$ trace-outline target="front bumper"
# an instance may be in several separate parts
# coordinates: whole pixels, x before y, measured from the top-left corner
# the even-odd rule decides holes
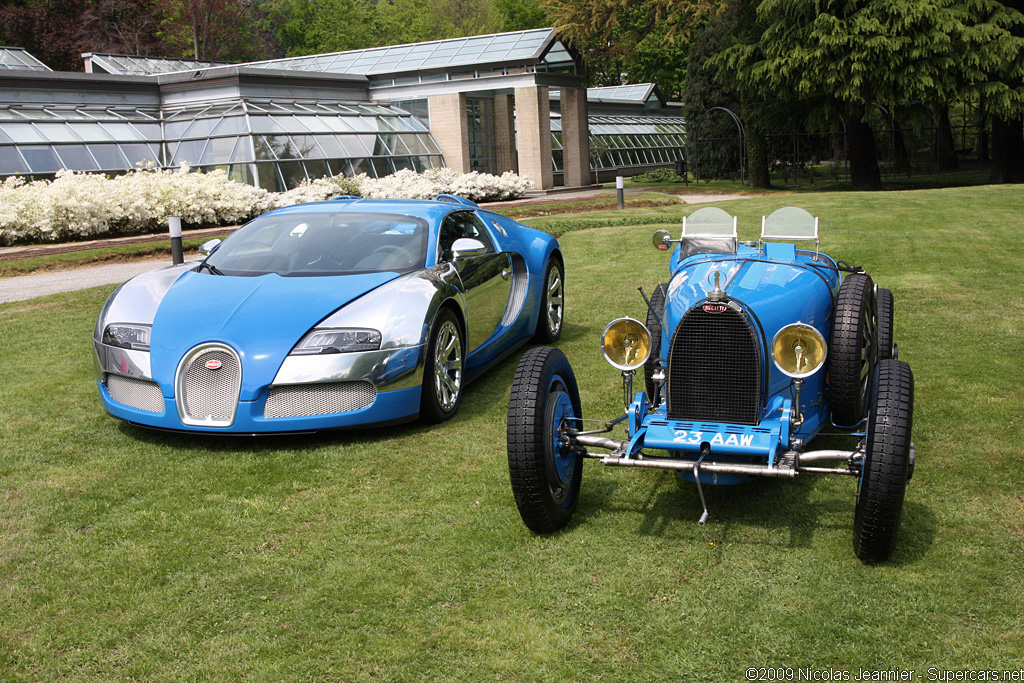
[[[360,426],[386,422],[396,422],[414,418],[419,412],[421,391],[419,386],[377,393],[374,402],[365,408],[341,413],[297,417],[265,418],[264,413],[269,387],[254,401],[239,401],[233,423],[226,427],[185,425],[179,417],[174,397],[164,397],[164,410],[159,413],[136,409],[114,401],[103,382],[97,382],[104,408],[112,416],[136,424],[165,430],[210,433],[235,434],[310,432],[325,429]]]
[[[230,425],[197,424],[194,418],[182,420],[182,408],[175,396],[176,377],[166,381],[157,381],[152,377],[149,353],[115,348],[96,342],[95,347],[97,382],[104,409],[113,416],[139,425],[168,430],[213,433],[273,433],[306,432],[324,429],[404,421],[415,418],[419,411],[424,357],[422,345],[356,353],[286,357],[271,384],[240,393]],[[297,388],[348,382],[371,383],[375,394],[369,405],[355,409],[322,414],[267,417],[267,402],[273,388]],[[135,404],[129,405],[114,398],[106,383],[108,375],[118,375],[148,384],[155,396],[141,409]],[[241,372],[244,379],[246,369],[243,362]]]

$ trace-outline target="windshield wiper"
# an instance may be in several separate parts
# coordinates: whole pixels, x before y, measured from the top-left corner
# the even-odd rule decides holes
[[[225,274],[217,268],[203,260],[196,269],[196,272],[201,272],[204,268],[208,270],[211,274],[220,276],[224,276]]]

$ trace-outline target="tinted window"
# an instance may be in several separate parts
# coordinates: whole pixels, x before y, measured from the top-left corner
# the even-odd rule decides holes
[[[374,272],[406,272],[424,267],[428,228],[426,222],[416,217],[383,214],[338,212],[334,213],[291,213],[257,218],[231,235],[205,262],[225,275],[257,276],[273,273],[284,276],[319,276]]]
[[[451,248],[455,241],[462,238],[470,238],[475,239],[483,243],[489,252],[494,252],[494,245],[484,226],[482,220],[471,211],[460,211],[449,214],[443,221],[439,235],[438,252],[438,261],[451,260]]]

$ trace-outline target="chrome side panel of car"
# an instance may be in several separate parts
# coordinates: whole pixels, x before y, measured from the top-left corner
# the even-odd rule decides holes
[[[106,372],[137,378],[152,379],[150,363],[150,353],[146,351],[132,350],[106,345],[94,340],[94,345],[96,364],[96,376],[99,381]]]
[[[426,344],[430,325],[444,301],[454,301],[464,320],[466,314],[464,298],[458,288],[459,282],[457,273],[450,264],[442,264],[433,268],[403,276],[385,284],[345,306],[318,324],[323,327],[356,327],[378,329],[382,334],[381,351]]]
[[[368,352],[303,356],[290,356],[286,358],[273,382],[273,386],[312,383],[366,380],[372,383],[378,391],[388,391],[408,388],[420,385],[423,361],[423,344],[409,347]]]
[[[125,322],[151,324],[161,301],[173,283],[183,274],[195,268],[196,263],[185,263],[142,274],[128,281],[112,294],[100,315],[96,329],[97,341],[101,338],[103,330],[109,322]]]

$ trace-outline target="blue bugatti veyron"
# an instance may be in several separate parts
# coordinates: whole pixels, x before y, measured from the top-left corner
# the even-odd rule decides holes
[[[456,413],[467,383],[531,338],[552,342],[561,335],[564,306],[564,268],[557,240],[459,197],[441,195],[434,201],[374,200],[347,197],[279,209],[251,221],[225,239],[204,244],[205,259],[148,273],[129,280],[111,295],[100,313],[94,335],[97,383],[104,408],[109,414],[135,424],[162,429],[216,433],[296,432],[411,420],[444,421]]]

